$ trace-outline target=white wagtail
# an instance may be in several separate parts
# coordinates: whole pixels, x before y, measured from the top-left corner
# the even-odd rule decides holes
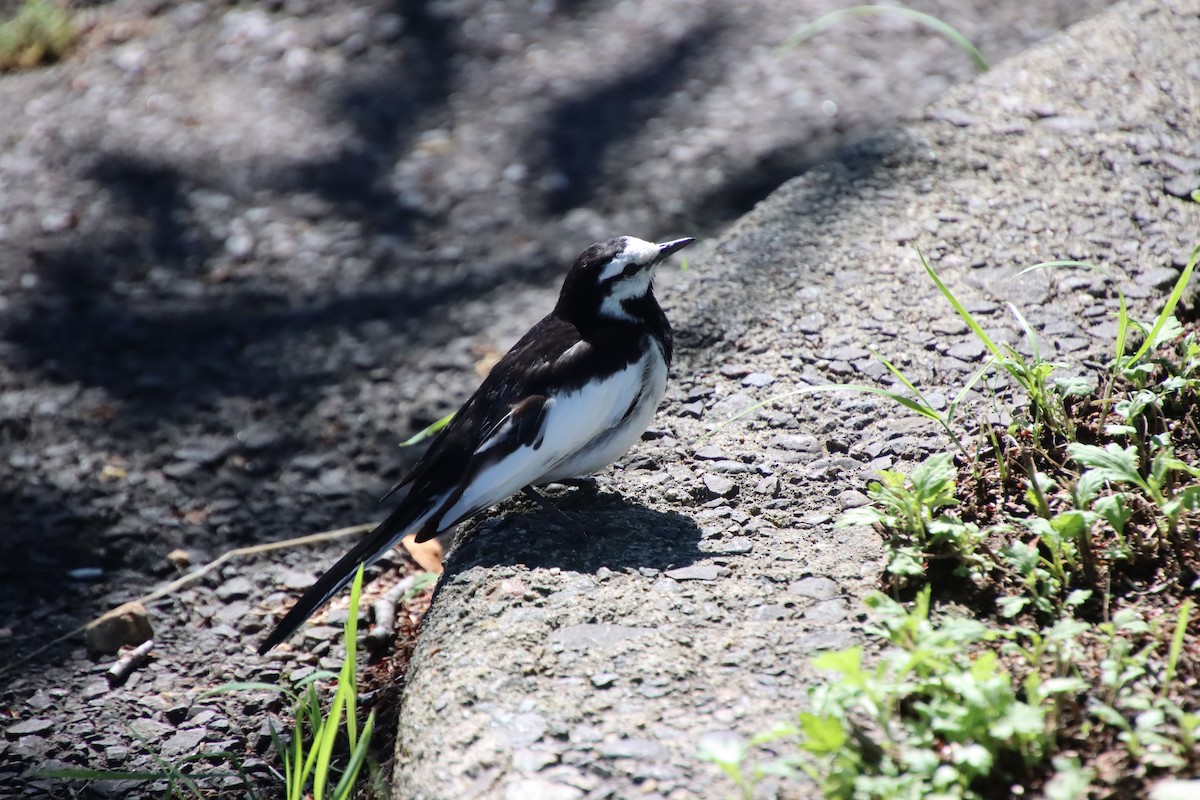
[[[260,645],[261,654],[281,642],[350,581],[360,564],[371,564],[409,533],[420,543],[521,490],[598,471],[622,456],[647,428],[664,393],[672,351],[672,328],[653,294],[653,281],[657,266],[671,254],[695,241],[691,237],[657,244],[626,236],[591,245],[581,254],[565,278],[555,309],[526,333],[496,365],[397,488],[409,489],[397,508],[381,524],[335,564],[300,599]]]

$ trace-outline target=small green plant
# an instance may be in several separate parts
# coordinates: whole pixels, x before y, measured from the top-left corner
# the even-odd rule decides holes
[[[879,622],[873,632],[888,645],[873,667],[866,667],[861,646],[820,654],[812,663],[836,676],[810,691],[810,710],[799,713],[796,724],[784,724],[744,745],[708,749],[701,754],[739,782],[743,797],[752,797],[754,788],[766,775],[808,776],[830,800],[894,800],[930,797],[981,800],[983,782],[1027,783],[1033,769],[1055,753],[1058,710],[1064,701],[1085,687],[1076,677],[1028,678],[1018,683],[987,644],[1001,638],[1002,633],[975,619],[954,615],[935,622],[930,616],[929,589],[919,592],[911,610],[878,592],[865,599]],[[796,750],[760,764],[746,765],[752,755],[768,747],[778,752],[790,740]],[[1058,649],[1044,645],[1034,657],[1060,659]],[[1078,765],[1067,760],[1060,766],[1062,774],[1080,777]]]
[[[971,313],[957,298],[944,283],[922,253],[918,251],[921,262],[928,276],[976,337],[990,353],[996,366],[1011,377],[1024,394],[1025,405],[1022,417],[1014,421],[1014,425],[1025,428],[1034,442],[1041,442],[1046,435],[1067,439],[1074,439],[1074,432],[1066,406],[1067,397],[1084,397],[1092,391],[1086,382],[1079,379],[1051,379],[1055,371],[1065,365],[1041,359],[1036,337],[1031,327],[1020,311],[1009,303],[1009,308],[1025,333],[1033,356],[1029,360],[1012,346],[998,344],[989,336]]]
[[[1106,627],[1108,653],[1101,665],[1102,694],[1089,702],[1088,711],[1095,720],[1120,731],[1118,738],[1126,747],[1131,758],[1149,767],[1170,770],[1185,769],[1200,740],[1200,708],[1186,708],[1172,699],[1171,692],[1174,687],[1188,623],[1194,604],[1189,598],[1180,607],[1168,645],[1166,659],[1161,671],[1153,668],[1153,658],[1161,648],[1158,642],[1152,642],[1135,651],[1130,637],[1144,637],[1150,629],[1137,613],[1128,612]]]
[[[27,68],[46,62],[58,60],[74,45],[76,32],[67,11],[60,5],[49,0],[26,0],[13,18],[0,24],[0,72],[8,69]]]
[[[958,502],[954,495],[956,470],[950,453],[932,455],[908,475],[892,470],[879,471],[880,480],[870,483],[867,494],[874,504],[848,510],[834,526],[878,525],[891,537],[887,572],[902,583],[925,574],[925,565],[930,557],[951,556],[969,570],[981,566],[978,550],[983,538],[978,527],[938,512]]]
[[[300,800],[310,795],[316,800],[346,800],[354,792],[359,773],[365,763],[375,721],[374,710],[369,714],[360,732],[357,715],[357,635],[358,611],[364,570],[360,564],[352,585],[349,611],[344,627],[345,656],[339,675],[318,670],[298,682],[295,693],[275,684],[254,682],[231,683],[211,690],[202,696],[235,691],[267,691],[281,694],[290,701],[294,723],[286,738],[271,724],[271,736],[274,748],[282,759],[286,800]],[[338,681],[335,694],[326,711],[316,687],[317,681],[332,679]],[[335,767],[335,748],[343,729],[348,758],[340,770]]]

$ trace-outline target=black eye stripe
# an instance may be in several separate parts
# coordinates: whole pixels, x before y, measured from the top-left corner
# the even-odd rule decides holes
[[[634,261],[625,265],[620,273],[613,274],[605,278],[600,279],[602,283],[609,283],[621,279],[631,277],[640,271],[645,268],[645,264]]]

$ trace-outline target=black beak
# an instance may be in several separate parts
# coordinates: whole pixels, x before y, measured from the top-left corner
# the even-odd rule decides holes
[[[658,244],[659,254],[656,261],[660,262],[675,252],[695,242],[694,237],[687,237]]]

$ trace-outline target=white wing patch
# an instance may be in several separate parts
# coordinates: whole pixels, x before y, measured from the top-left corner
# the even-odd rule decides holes
[[[505,441],[511,434],[514,424],[512,410],[493,429],[475,450],[473,455],[479,455]],[[548,413],[555,403],[554,397],[544,401],[541,413]],[[542,429],[534,441],[534,448],[540,447],[545,427],[543,423]]]
[[[468,515],[488,507],[525,487],[590,473],[602,468],[618,458],[638,439],[649,423],[665,390],[666,368],[661,354],[655,348],[646,357],[599,383],[589,383],[579,390],[548,400],[544,412],[540,447],[523,446],[473,476],[463,494],[443,515],[438,530],[443,530]],[[480,453],[495,445],[490,436],[476,452]],[[502,424],[494,436],[502,436],[505,428]]]

